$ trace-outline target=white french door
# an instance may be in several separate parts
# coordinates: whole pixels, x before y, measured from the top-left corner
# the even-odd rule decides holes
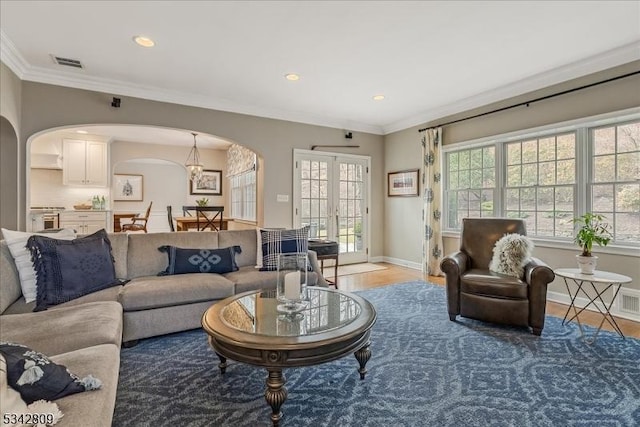
[[[368,210],[369,170],[370,158],[366,156],[347,155],[334,153],[318,153],[306,150],[294,150],[294,194],[293,203],[294,225],[298,227],[310,225],[310,238],[320,238],[339,242],[340,252],[340,265],[368,261]]]

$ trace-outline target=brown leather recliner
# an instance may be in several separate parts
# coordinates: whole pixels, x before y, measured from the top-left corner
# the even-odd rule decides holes
[[[455,321],[457,315],[489,322],[531,327],[535,335],[540,335],[544,327],[547,286],[555,277],[555,273],[543,262],[533,257],[525,267],[524,277],[518,278],[489,271],[489,265],[492,258],[494,245],[504,234],[515,233],[526,235],[526,227],[524,221],[519,219],[493,218],[464,218],[462,226],[460,250],[444,258],[441,262],[441,268],[446,276],[446,286],[448,309],[450,320]]]

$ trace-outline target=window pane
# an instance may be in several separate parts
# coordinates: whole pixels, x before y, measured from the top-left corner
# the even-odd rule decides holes
[[[482,173],[483,175],[483,183],[482,187],[485,188],[491,188],[495,187],[495,169],[491,168],[492,169],[485,168]]]
[[[548,138],[540,139],[538,145],[538,157],[539,161],[543,161],[554,160],[556,156],[555,149],[555,138],[553,137]]]
[[[495,164],[495,148],[493,147],[485,147],[487,148],[483,148],[483,166],[486,168],[493,168]]]
[[[537,170],[537,164],[526,164],[522,166],[522,184],[527,186],[536,185],[538,177]]]
[[[615,152],[615,129],[616,128],[612,127],[597,129],[593,131],[594,139],[594,155],[610,154]]]
[[[522,163],[528,163],[537,162],[537,143],[536,139],[531,141],[523,142],[522,145]]]
[[[460,188],[459,184],[458,183],[458,172],[451,172],[449,175],[449,188],[454,189]]]
[[[615,155],[609,155],[607,156],[594,157],[594,169],[593,174],[594,178],[594,182],[610,182],[615,181]]]
[[[616,241],[628,243],[637,244],[640,234],[640,217],[638,214],[624,213],[615,214],[615,227],[614,238]]]
[[[554,188],[539,188],[537,192],[537,210],[550,213],[549,217],[553,217],[553,213],[555,208],[555,193]]]
[[[575,133],[562,135],[557,137],[557,159],[566,159],[575,157]]]
[[[473,168],[477,169],[482,167],[482,149],[475,149],[470,151],[470,167]]]
[[[618,127],[618,141],[617,150],[619,153],[636,151],[640,150],[640,123],[633,123]]]
[[[575,183],[576,175],[575,164],[575,160],[563,160],[557,162],[557,184],[571,184]]]
[[[640,179],[640,152],[634,152],[636,153],[618,154],[618,162],[617,181],[632,181]]]
[[[627,212],[634,213],[640,216],[640,184],[629,184],[627,185],[620,185],[616,186],[616,211],[621,212]]]
[[[613,212],[613,185],[594,185],[592,189],[592,205],[594,210],[605,212]]]
[[[540,163],[539,167],[540,171],[540,175],[539,184],[542,185],[551,185],[555,184],[555,166],[556,166],[554,162],[543,162],[545,163]]]
[[[507,186],[512,187],[521,185],[521,166],[509,166],[507,169]]]
[[[535,209],[536,201],[536,192],[535,188],[522,188],[520,195],[521,209]]]
[[[507,154],[508,164],[511,165],[516,164],[520,164],[522,160],[521,159],[521,148],[520,143],[513,143],[507,145]]]
[[[469,157],[470,159],[469,151],[464,151],[460,153],[459,158],[459,167],[461,170],[465,169],[469,169],[470,164]]]
[[[449,156],[449,170],[451,171],[455,171],[459,169],[459,154],[457,153],[450,153]]]
[[[489,217],[494,216],[494,212],[493,191],[487,190],[483,190],[481,194],[482,194],[481,199],[482,200],[481,205],[481,217]]]
[[[520,190],[516,189],[511,189],[507,190],[505,195],[506,199],[506,209],[509,210],[519,210],[520,208]]]
[[[480,169],[475,169],[470,171],[470,187],[473,188],[482,188],[482,170]]]
[[[574,204],[574,192],[573,187],[556,187],[555,192],[555,203],[556,211],[568,211],[573,212]]]

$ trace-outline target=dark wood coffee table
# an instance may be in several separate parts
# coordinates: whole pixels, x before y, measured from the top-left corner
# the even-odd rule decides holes
[[[282,417],[281,407],[287,397],[283,368],[307,366],[333,361],[353,352],[359,364],[360,379],[364,379],[367,371],[365,367],[371,356],[370,345],[370,331],[376,320],[376,312],[372,304],[360,296],[343,291],[314,287],[308,287],[309,306],[296,317],[278,313],[275,291],[251,291],[222,300],[211,307],[203,314],[202,325],[209,336],[209,343],[220,359],[219,368],[224,375],[227,365],[227,358],[267,368],[265,399],[272,409],[271,421],[277,427]]]

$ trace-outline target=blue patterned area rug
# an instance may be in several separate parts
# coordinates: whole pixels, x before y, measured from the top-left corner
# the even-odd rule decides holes
[[[448,318],[444,288],[422,282],[410,282],[358,292],[374,304],[378,312],[378,320],[372,331],[372,355],[365,380],[359,380],[356,357],[348,357],[322,365],[284,370],[289,396],[283,406],[283,426],[640,426],[640,340],[621,338],[613,333],[601,332],[594,345],[588,345],[581,338],[576,324],[561,326],[561,319],[548,316],[542,337],[535,337],[524,328],[502,327],[464,319],[452,323]],[[224,376],[217,369],[218,359],[208,346],[205,333],[200,329],[141,341],[136,347],[122,350],[120,377],[113,426],[270,426],[270,411],[264,397],[266,369],[231,361]]]

